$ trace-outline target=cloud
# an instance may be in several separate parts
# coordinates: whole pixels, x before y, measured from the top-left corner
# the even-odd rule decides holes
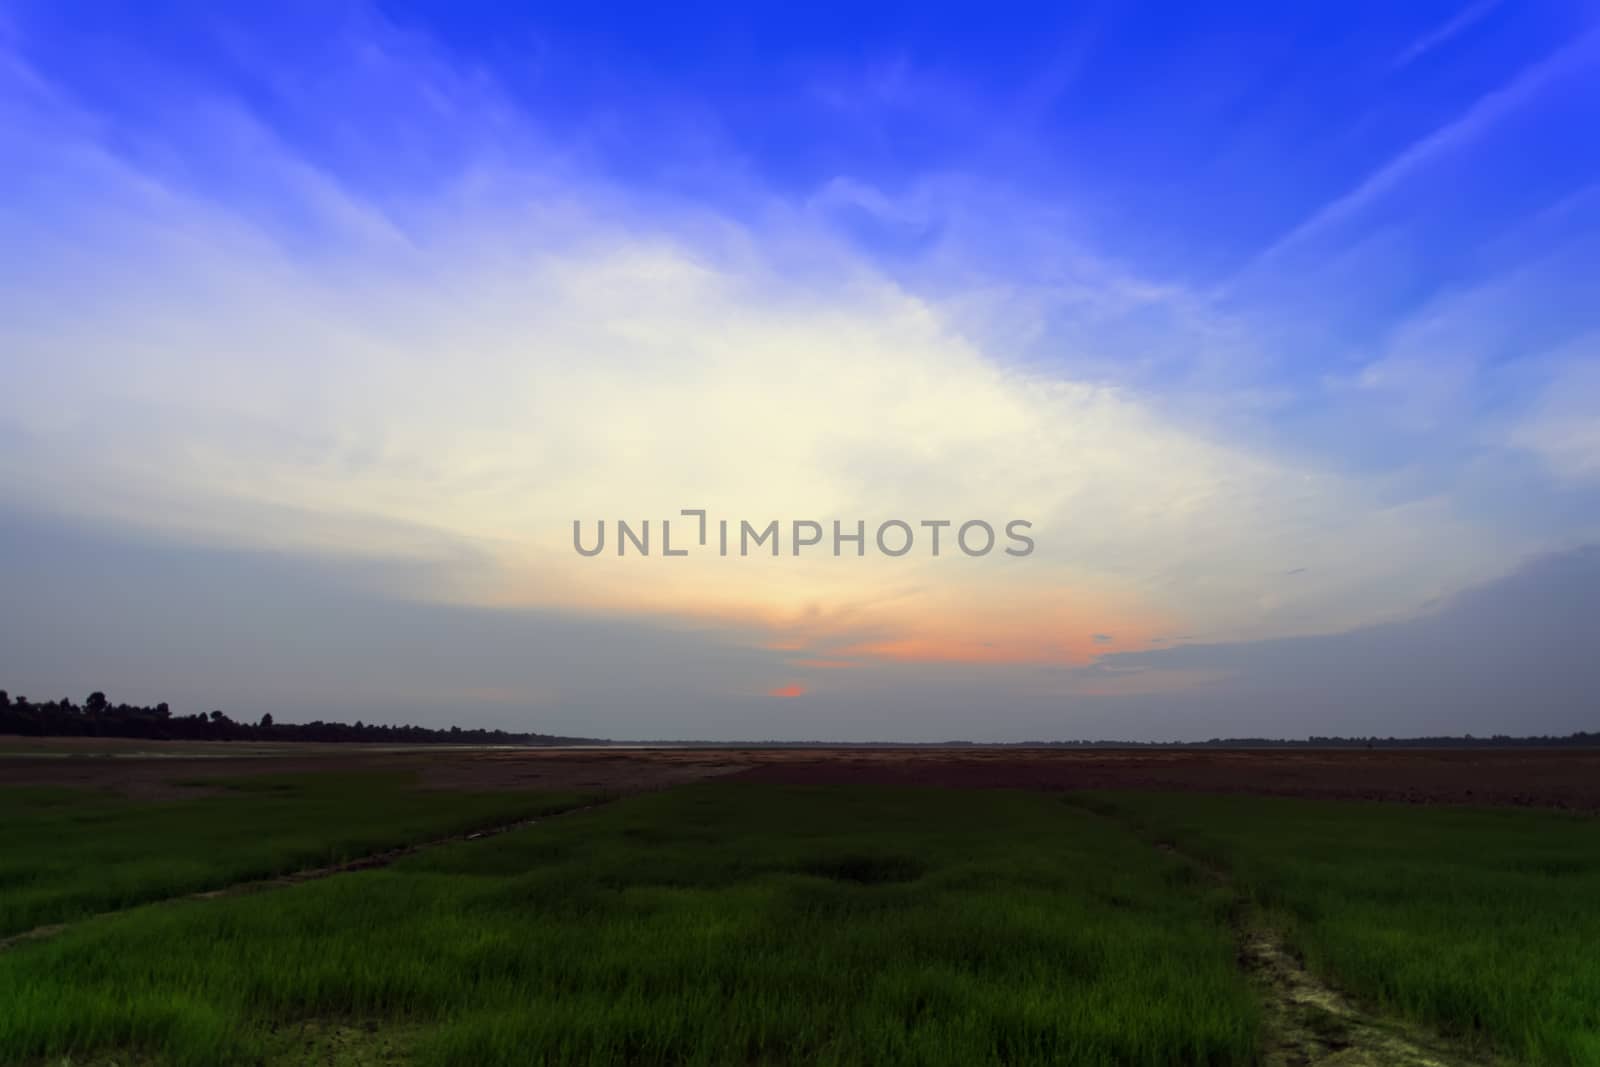
[[[737,628],[687,627],[669,620],[419,602],[376,592],[387,583],[409,588],[415,564],[173,544],[122,530],[0,511],[0,573],[10,610],[0,615],[0,687],[38,699],[79,698],[96,688],[133,702],[170,701],[180,714],[220,707],[236,718],[333,719],[475,725],[636,739],[1043,740],[1110,738],[1149,740],[1322,734],[1537,733],[1590,729],[1599,668],[1592,653],[1592,605],[1600,594],[1600,547],[1544,557],[1409,619],[1332,635],[1104,654],[1090,666],[856,661],[847,669],[793,662],[787,652],[754,647]],[[795,720],[787,694],[803,693],[804,720]],[[360,568],[386,573],[368,582]]]
[[[14,505],[233,559],[278,556],[340,585],[345,607],[332,611],[311,581],[299,605],[245,581],[231,586],[237,629],[197,645],[231,667],[193,682],[305,705],[508,708],[523,695],[555,730],[640,736],[772,736],[759,694],[799,688],[819,736],[959,736],[974,706],[1007,708],[994,734],[1157,736],[1176,721],[1157,701],[1212,689],[1233,666],[1115,665],[1106,650],[1157,647],[1177,633],[1208,642],[1331,632],[1396,617],[1476,579],[1548,532],[1488,530],[1464,517],[1447,484],[1402,485],[1347,466],[1338,451],[1253,431],[1291,398],[1261,374],[1269,338],[1178,283],[1146,275],[1078,238],[1073,205],[1028,198],[993,176],[930,173],[892,191],[843,172],[796,197],[760,187],[721,143],[702,162],[722,200],[674,194],[609,176],[577,137],[555,137],[493,82],[378,21],[316,63],[287,69],[246,35],[232,45],[292,123],[210,86],[165,87],[142,104],[161,121],[116,114],[12,63],[0,147],[11,196],[1,206],[0,485]],[[660,523],[692,506],[732,520],[1031,519],[1039,548],[1030,558],[583,559],[569,545],[573,519]],[[1352,396],[1425,393],[1440,350],[1474,334],[1465,318],[1446,331],[1407,330],[1329,393],[1338,421]],[[1501,443],[1585,471],[1575,415],[1557,394]],[[322,114],[362,114],[393,89],[405,128],[322,122]],[[301,633],[349,637],[348,675],[299,644]],[[165,675],[118,656],[109,635],[95,663],[159,687]],[[1442,388],[1421,423],[1459,425],[1458,394]],[[1343,219],[1397,179],[1379,174],[1333,215]],[[890,69],[878,91],[899,107],[914,87]],[[62,637],[100,625],[63,607]],[[1146,700],[1144,717],[1118,726],[1120,700]],[[434,665],[389,680],[390,656]],[[275,673],[247,651],[313,666]],[[157,661],[181,669],[176,636]],[[304,625],[321,611],[343,630]]]
[[[135,703],[169,702],[181,713],[221,707],[237,718],[257,719],[265,711],[286,722],[321,719],[475,725],[575,734],[636,737],[738,736],[752,712],[751,695],[765,692],[773,676],[787,673],[782,657],[716,633],[538,610],[491,609],[424,601],[381,592],[430,580],[419,563],[169,543],[120,528],[25,515],[0,509],[0,577],[10,608],[0,620],[0,688],[42,699],[77,698],[98,688]]]
[[[1328,734],[1393,736],[1473,733],[1556,734],[1593,729],[1594,694],[1600,690],[1600,662],[1594,655],[1593,603],[1600,594],[1600,547],[1591,546],[1535,558],[1506,576],[1463,591],[1414,618],[1327,635],[1225,644],[1204,644],[1108,655],[1077,674],[1110,682],[1123,673],[1210,673],[1212,681],[1182,693],[1182,714],[1220,735],[1277,736],[1307,731]],[[1150,705],[1124,704],[1130,722],[1152,712]]]
[[[1395,58],[1391,68],[1398,70],[1409,65],[1435,49],[1447,43],[1479,23],[1494,11],[1500,4],[1500,0],[1478,0],[1465,7],[1453,16],[1414,41]]]
[[[1556,479],[1584,486],[1600,485],[1600,335],[1591,335],[1574,342],[1555,365],[1555,369],[1526,410],[1508,431],[1508,442],[1537,456]]]
[[[1489,553],[1437,500],[1387,508],[1360,485],[1308,461],[1264,454],[1174,415],[1156,395],[1074,376],[1070,349],[1054,364],[1014,365],[963,315],[960,295],[933,296],[891,277],[830,230],[775,203],[759,225],[496,155],[470,159],[471,179],[384,203],[296,152],[230,103],[193,103],[200,127],[165,132],[182,145],[223,127],[211,150],[250,159],[254,195],[224,199],[103,144],[91,119],[55,98],[32,113],[58,133],[43,146],[7,142],[6,156],[27,174],[31,209],[6,218],[11,247],[30,250],[26,282],[5,301],[4,341],[14,385],[0,405],[0,424],[11,437],[0,480],[30,505],[133,524],[202,543],[431,560],[436,578],[420,595],[452,602],[676,619],[747,628],[758,645],[785,642],[799,658],[1084,663],[1095,651],[1089,635],[1111,625],[1129,647],[1180,623],[1219,636],[1332,625],[1406,607],[1466,577]],[[735,520],[1031,519],[1041,547],[1029,560],[633,560],[577,558],[568,541],[571,520],[666,517],[701,506]],[[1084,304],[1146,306],[1163,290],[1085,269]],[[476,84],[456,99],[442,81],[450,122],[482,103],[503,124],[494,93]],[[1327,579],[1284,588],[1273,575],[1310,556]],[[95,255],[88,261],[71,234],[93,226]],[[532,129],[507,131],[506,143],[538,143]]]
[[[1352,220],[1375,202],[1438,161],[1476,141],[1484,133],[1572,74],[1584,72],[1591,66],[1600,47],[1600,30],[1591,30],[1522,70],[1510,81],[1478,98],[1456,117],[1417,140],[1367,176],[1352,189],[1325,204],[1255,257],[1245,273],[1263,271],[1286,253]]]

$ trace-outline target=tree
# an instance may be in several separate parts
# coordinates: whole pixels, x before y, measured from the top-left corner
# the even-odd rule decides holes
[[[85,703],[85,709],[92,713],[99,713],[106,710],[108,703],[107,697],[103,691],[95,691],[89,695]]]
[[[268,728],[272,727],[274,722],[273,717],[270,713],[264,713],[261,718],[259,725],[263,728]]]

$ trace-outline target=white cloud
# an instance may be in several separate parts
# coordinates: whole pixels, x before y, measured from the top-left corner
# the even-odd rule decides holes
[[[1409,65],[1470,29],[1489,15],[1499,6],[1500,0],[1478,0],[1464,8],[1443,23],[1437,26],[1414,41],[1397,56],[1392,65],[1396,70]]]
[[[1345,225],[1420,172],[1468,146],[1511,115],[1560,84],[1563,79],[1591,68],[1600,49],[1600,30],[1591,30],[1519,72],[1507,83],[1479,97],[1455,118],[1416,140],[1345,193],[1324,204],[1252,260],[1245,273],[1258,273],[1277,263],[1284,254]]]
[[[816,614],[862,640],[940,629],[995,630],[1002,641],[1029,641],[1057,626],[1084,644],[1101,627],[1137,641],[1174,625],[1211,637],[1327,629],[1402,610],[1479,572],[1495,550],[1437,499],[1387,508],[1368,487],[1308,461],[1279,457],[1177,419],[1159,397],[1073,374],[1079,352],[1019,368],[970,322],[973,285],[1004,305],[1009,292],[993,264],[931,297],[889,277],[807,216],[775,208],[757,223],[634,198],[596,178],[487,157],[466,168],[471,178],[381,210],[226,107],[196,112],[234,132],[216,150],[248,150],[258,188],[243,209],[115,155],[68,115],[45,152],[4,146],[37,182],[28,204],[3,219],[9,247],[27,250],[27,274],[6,292],[0,336],[11,387],[0,402],[0,423],[18,442],[0,462],[0,482],[25,502],[235,545],[350,553],[441,554],[474,562],[435,595],[493,602],[741,618],[781,630]],[[950,561],[790,562],[773,566],[576,559],[568,543],[572,518],[658,518],[695,505],[735,518],[1031,518],[1041,547],[1024,570]],[[1091,267],[1070,271],[1071,309],[1180,302],[1166,288]],[[1092,348],[1097,323],[1087,311],[1077,336]],[[1308,565],[1312,576],[1285,586],[1282,571]],[[1038,266],[1038,247],[1012,252]]]
[[[1510,443],[1537,456],[1558,479],[1582,485],[1600,485],[1600,335],[1590,335],[1573,343],[1555,365],[1555,373],[1539,392],[1534,401],[1507,434]]]

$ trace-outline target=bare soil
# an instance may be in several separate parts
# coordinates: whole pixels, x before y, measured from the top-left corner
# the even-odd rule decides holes
[[[1257,924],[1241,931],[1240,962],[1260,990],[1265,1014],[1263,1030],[1263,1058],[1267,1067],[1471,1067],[1501,1062],[1490,1055],[1454,1048],[1436,1036],[1400,1020],[1370,1014],[1309,971],[1293,956],[1271,928]]]
[[[266,774],[376,770],[412,771],[424,788],[494,791],[510,789],[635,792],[731,774],[746,780],[796,784],[879,784],[965,788],[1185,790],[1397,802],[1540,807],[1600,812],[1600,749],[1057,749],[1043,748],[592,748],[536,749],[136,741],[89,739],[0,739],[0,785],[60,785],[110,789],[135,797],[193,796],[197,780]]]
[[[1021,788],[1055,790],[1173,790],[1420,803],[1542,807],[1600,812],[1600,750],[1544,749],[1442,750],[1327,749],[999,750],[942,749],[938,750],[875,750],[828,753],[791,751],[764,755],[741,778],[798,784],[868,783],[973,788]]]
[[[138,799],[170,799],[203,795],[208,780],[265,775],[391,771],[415,773],[422,788],[473,791],[527,790],[626,793],[667,787],[740,770],[749,764],[729,759],[716,751],[671,750],[671,758],[655,758],[637,750],[474,749],[461,747],[281,744],[133,741],[76,739],[27,739],[31,748],[21,752],[0,740],[0,786],[61,786],[108,790]]]
[[[1488,1052],[1468,1050],[1408,1021],[1370,1011],[1306,968],[1271,922],[1252,904],[1241,902],[1234,917],[1239,964],[1256,988],[1262,1007],[1261,1057],[1264,1067],[1503,1067],[1504,1061]],[[1226,870],[1180,851],[1169,842],[1157,842],[1158,850],[1182,857],[1211,880],[1224,886],[1232,882]]]

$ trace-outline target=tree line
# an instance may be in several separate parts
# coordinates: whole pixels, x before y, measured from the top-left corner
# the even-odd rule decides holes
[[[127,738],[156,740],[277,741],[554,745],[608,743],[597,739],[499,730],[425,727],[315,721],[302,724],[278,724],[269,712],[253,724],[233,720],[221,710],[174,716],[165,702],[150,707],[111,703],[103,692],[95,691],[80,706],[67,699],[38,703],[0,691],[0,735]],[[1220,738],[1194,742],[1052,741],[988,744],[960,741],[931,743],[876,742],[856,743],[844,747],[1282,748],[1421,748],[1600,747],[1600,732],[1577,732],[1562,736],[1493,736],[1365,737],[1312,736],[1306,739]],[[672,745],[730,747],[841,747],[837,742],[809,741],[746,742],[736,745],[711,741],[672,741]]]
[[[235,721],[220,710],[175,716],[165,701],[150,707],[110,702],[103,691],[95,691],[80,705],[66,698],[40,703],[0,690],[0,734],[29,736],[110,737],[157,740],[276,741],[489,744],[541,744],[584,743],[592,739],[480,729],[434,729],[416,726],[313,721],[301,724],[276,723],[269,712],[253,723]]]

